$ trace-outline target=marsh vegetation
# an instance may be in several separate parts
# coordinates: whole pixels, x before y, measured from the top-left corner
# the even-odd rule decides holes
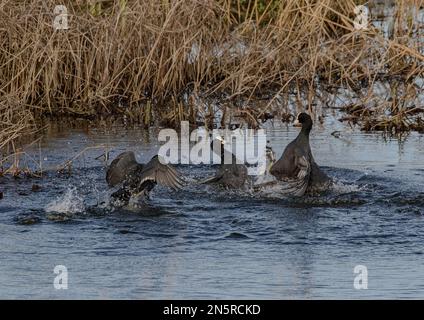
[[[171,0],[62,1],[67,9],[68,29],[54,29],[53,23],[57,17],[54,9],[57,4],[54,0],[15,1],[0,0],[0,148],[7,153],[14,152],[20,138],[43,129],[43,119],[83,118],[103,124],[118,121],[133,122],[148,127],[153,125],[176,126],[183,120],[208,127],[229,125],[234,117],[242,118],[253,128],[271,117],[289,121],[295,112],[305,109],[319,117],[321,108],[332,108],[343,111],[342,120],[366,130],[380,130],[392,132],[423,131],[424,42],[423,10],[424,0],[377,1],[337,0],[251,0]],[[365,3],[369,9],[369,22],[364,29],[354,28],[358,16],[355,7]]]

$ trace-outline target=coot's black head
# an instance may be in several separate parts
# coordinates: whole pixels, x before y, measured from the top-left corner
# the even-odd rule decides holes
[[[313,122],[311,117],[306,113],[302,112],[303,113],[299,113],[294,123],[294,126],[298,127],[302,127],[302,131],[309,133],[312,128]]]
[[[221,146],[225,145],[225,141],[224,138],[218,135],[219,136],[215,136],[211,143],[211,148],[215,142],[218,145],[216,146],[223,145]]]

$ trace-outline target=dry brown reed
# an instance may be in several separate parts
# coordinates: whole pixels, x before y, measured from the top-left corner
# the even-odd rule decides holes
[[[248,103],[267,94],[269,98],[264,106],[244,112],[257,119],[265,115],[278,97],[296,92],[308,105],[298,106],[311,110],[321,88],[346,87],[360,94],[365,106],[376,97],[369,89],[377,81],[396,78],[401,84],[397,90],[409,91],[401,96],[396,91],[390,103],[373,107],[383,110],[389,108],[395,116],[404,117],[403,104],[416,87],[414,81],[424,73],[422,27],[416,14],[424,5],[424,0],[395,0],[395,17],[387,37],[378,28],[370,27],[366,30],[357,30],[353,27],[355,6],[365,2],[352,0],[251,0],[168,0],[62,1],[69,11],[69,30],[53,29],[55,0],[16,1],[0,0],[0,148],[9,147],[14,140],[37,127],[38,119],[48,116],[60,117],[68,115],[92,119],[104,119],[112,115],[121,114],[147,126],[157,122],[168,125],[177,125],[180,120],[194,120],[197,115],[196,104],[186,97],[220,97],[223,103]]]

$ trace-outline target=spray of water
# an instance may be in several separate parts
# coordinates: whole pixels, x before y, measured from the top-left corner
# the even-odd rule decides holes
[[[347,182],[339,181],[341,180],[334,179],[332,184],[331,187],[331,191],[335,194],[342,194],[358,192],[362,191],[366,189],[366,185],[361,186],[359,185]]]
[[[45,212],[68,213],[72,214],[84,212],[85,208],[84,204],[83,199],[78,193],[77,189],[74,187],[69,187],[62,196],[48,204],[45,208]]]

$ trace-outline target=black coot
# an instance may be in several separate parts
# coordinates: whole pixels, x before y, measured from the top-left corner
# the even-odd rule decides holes
[[[113,160],[107,170],[106,176],[106,180],[109,186],[113,187],[119,184],[123,185],[115,192],[111,196],[113,204],[127,205],[132,195],[147,197],[150,191],[158,184],[172,188],[176,190],[182,187],[183,183],[179,173],[170,165],[161,164],[157,155],[152,158],[147,164],[141,164],[137,162],[133,152],[129,151],[120,154]]]
[[[294,125],[302,128],[296,139],[291,142],[285,149],[281,157],[272,167],[270,173],[278,179],[287,183],[286,193],[295,196],[301,196],[307,193],[312,193],[322,191],[329,187],[331,180],[318,166],[315,161],[312,154],[309,141],[309,136],[313,123],[311,117],[305,113],[300,113],[297,117]]]
[[[220,145],[220,151],[221,163],[218,168],[216,172],[214,177],[202,181],[202,183],[213,183],[219,185],[223,187],[233,189],[240,188],[244,186],[248,178],[248,172],[247,167],[243,164],[237,164],[237,160],[234,154],[224,149],[225,141],[221,137],[217,137],[211,144],[211,148],[215,151],[217,151],[213,144]],[[227,159],[231,158],[231,163],[226,163],[225,159],[229,160]]]

